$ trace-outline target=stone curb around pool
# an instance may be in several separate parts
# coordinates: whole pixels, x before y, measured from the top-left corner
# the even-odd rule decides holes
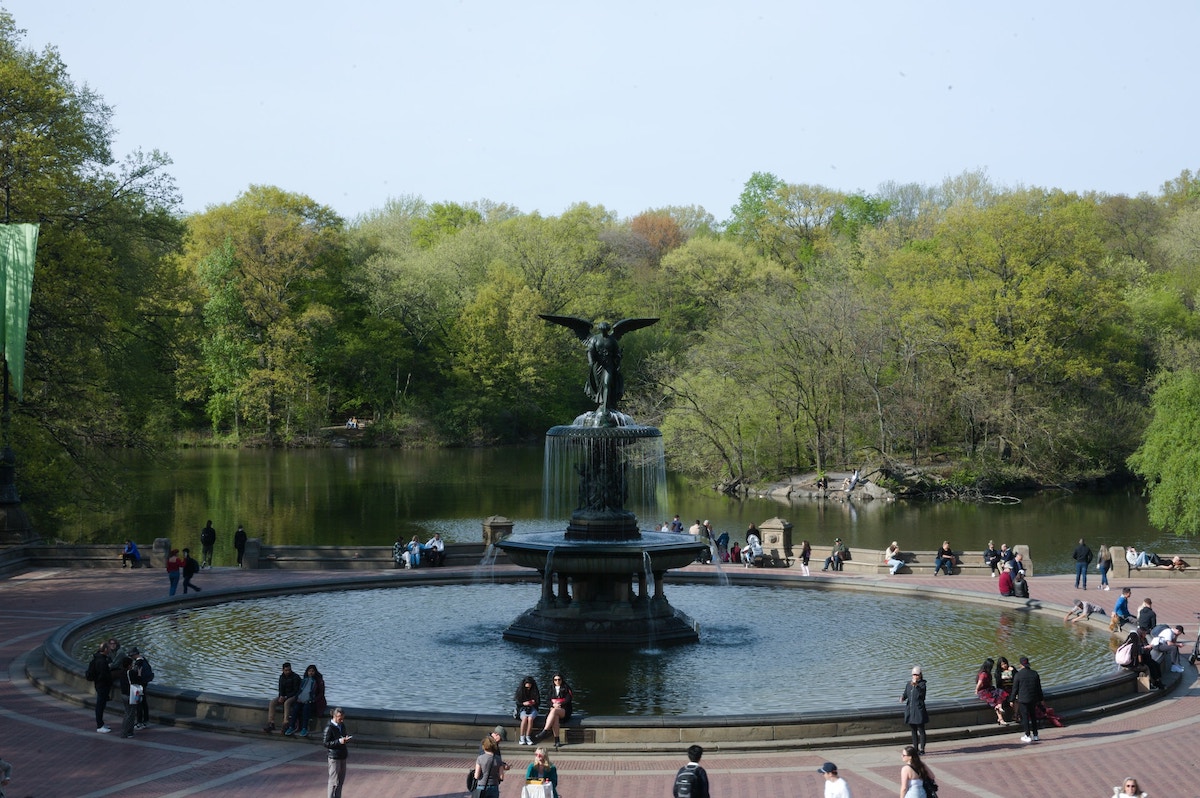
[[[815,747],[894,744],[910,737],[893,708],[875,708],[853,713],[777,713],[750,715],[649,717],[583,716],[573,719],[566,731],[567,740],[598,753],[677,751],[681,744],[702,743],[715,750],[791,750]],[[152,600],[94,615],[62,627],[26,659],[26,677],[42,691],[83,707],[95,705],[91,685],[83,678],[84,665],[65,654],[77,638],[96,625],[166,607],[198,606],[238,599],[339,589],[362,589],[405,584],[454,584],[480,575],[477,567],[417,574],[341,575],[325,580],[210,591],[196,597]],[[348,707],[361,743],[386,747],[460,751],[476,749],[479,739],[495,725],[511,726],[511,717],[493,714],[397,712]],[[160,723],[226,733],[262,733],[263,703],[240,697],[151,685],[151,712]],[[1065,721],[1083,720],[1144,705],[1166,695],[1167,691],[1139,694],[1133,673],[1118,673],[1111,676],[1068,684],[1047,692],[1047,699]],[[998,727],[991,710],[974,699],[931,702],[929,735],[933,739],[973,738],[1013,732],[1014,727]],[[859,579],[833,579],[737,569],[724,577],[736,584],[801,583],[810,588],[911,594],[912,585]],[[997,600],[1033,611],[1056,614],[1067,609],[1036,601],[992,597],[925,585],[922,592],[953,596],[957,599],[990,604]],[[721,573],[682,572],[670,580],[673,584],[719,582]],[[488,578],[500,582],[538,582],[528,571],[494,571]],[[1172,673],[1172,686],[1180,680]]]

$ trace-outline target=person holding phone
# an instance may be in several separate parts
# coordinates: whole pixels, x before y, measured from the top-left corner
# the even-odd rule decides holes
[[[327,794],[328,798],[341,798],[346,775],[347,757],[347,743],[352,739],[352,735],[347,735],[344,723],[345,716],[342,708],[338,707],[334,709],[329,723],[326,728],[323,740],[327,752],[328,762],[328,787]]]

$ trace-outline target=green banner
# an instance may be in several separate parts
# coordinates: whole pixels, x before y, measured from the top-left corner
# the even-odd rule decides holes
[[[3,355],[12,378],[12,386],[15,396],[20,400],[23,396],[24,363],[29,311],[39,226],[35,224],[16,224],[12,225],[0,225],[0,292],[3,296]]]

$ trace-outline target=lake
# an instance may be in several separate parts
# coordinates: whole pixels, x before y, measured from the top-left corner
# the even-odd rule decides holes
[[[514,521],[514,533],[563,529],[567,519],[546,517],[542,499],[543,449],[539,446],[447,450],[333,449],[285,450],[188,449],[165,462],[127,457],[137,489],[120,515],[79,514],[60,537],[72,542],[119,542],[130,537],[146,547],[157,537],[170,537],[178,545],[199,549],[199,529],[211,518],[218,533],[214,564],[233,565],[232,535],[238,524],[268,545],[381,545],[440,532],[450,542],[480,542],[483,518],[499,514]],[[1143,500],[1134,489],[1098,494],[1057,491],[1022,497],[1020,504],[812,501],[783,502],[772,499],[735,500],[668,474],[668,505],[657,518],[638,518],[643,528],[657,526],[677,512],[686,524],[705,519],[740,541],[747,526],[777,516],[794,524],[794,540],[809,539],[822,558],[836,536],[851,546],[882,549],[895,539],[904,549],[934,549],[946,538],[957,548],[980,551],[988,541],[1029,544],[1036,574],[1072,572],[1071,552],[1081,536],[1096,550],[1103,541],[1174,553],[1197,554],[1197,541],[1162,534],[1149,525]]]

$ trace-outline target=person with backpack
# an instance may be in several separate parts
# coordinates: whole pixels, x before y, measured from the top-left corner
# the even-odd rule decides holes
[[[674,798],[709,798],[710,794],[708,778],[705,769],[699,765],[704,750],[698,745],[692,745],[687,749],[688,763],[678,770],[675,779],[673,791]]]
[[[184,564],[182,569],[183,579],[183,594],[187,594],[189,587],[196,592],[200,592],[201,588],[193,584],[191,580],[194,575],[200,571],[200,563],[190,555],[190,549],[185,548],[182,553],[182,557]]]

